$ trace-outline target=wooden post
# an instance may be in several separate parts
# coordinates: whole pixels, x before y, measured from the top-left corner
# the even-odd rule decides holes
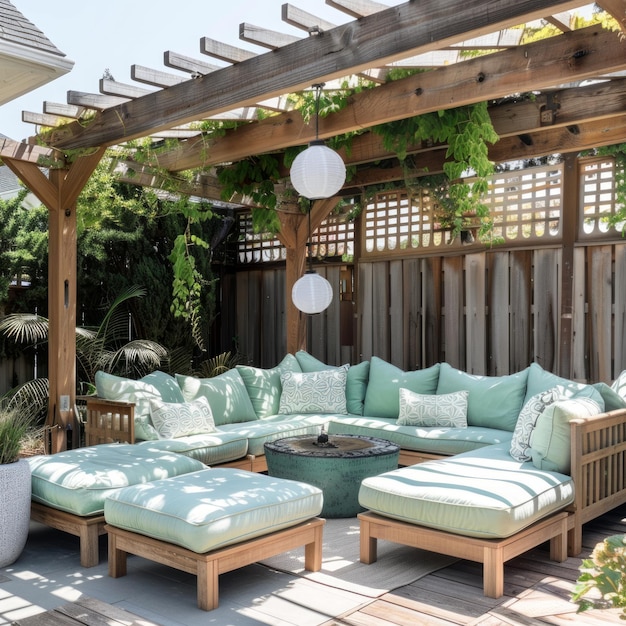
[[[577,155],[572,153],[564,154],[564,169],[562,212],[562,256],[560,321],[558,357],[558,374],[566,378],[570,378],[572,367],[573,315],[574,248],[578,229],[578,188],[579,180]]]
[[[12,170],[49,210],[49,272],[48,277],[49,363],[49,404],[46,425],[51,431],[49,451],[53,453],[67,448],[67,427],[73,428],[73,445],[78,443],[78,429],[74,412],[76,389],[76,293],[77,261],[76,200],[104,153],[105,148],[97,148],[89,155],[78,158],[66,168],[51,168],[48,179],[41,171],[36,163],[4,159],[5,164]]]
[[[309,234],[308,229],[308,215],[304,213],[288,213],[279,211],[279,217],[281,224],[281,231],[277,236],[279,240],[286,248],[286,279],[285,283],[286,313],[286,347],[288,352],[293,354],[299,350],[306,350],[306,315],[299,311],[293,303],[291,296],[293,285],[304,273],[306,266],[308,249],[307,244]],[[311,233],[315,232],[339,201],[338,197],[315,201],[311,208]]]

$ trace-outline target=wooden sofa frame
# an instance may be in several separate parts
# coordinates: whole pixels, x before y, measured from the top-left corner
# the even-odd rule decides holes
[[[321,570],[324,519],[313,518],[305,522],[265,535],[206,553],[197,553],[170,543],[108,525],[104,528],[109,538],[109,555],[108,570],[110,576],[116,578],[127,574],[127,554],[133,554],[197,576],[197,602],[200,609],[208,611],[218,607],[218,581],[219,575],[304,545],[305,549],[305,570],[315,572]]]
[[[582,550],[582,525],[626,502],[626,409],[620,409],[586,418],[579,418],[571,421],[571,474],[575,487],[575,502],[567,508],[568,552],[569,556],[578,556]],[[87,411],[85,427],[86,446],[115,441],[134,443],[133,419],[135,406],[131,403],[104,400],[90,396],[87,400]],[[44,523],[81,537],[81,564],[87,567],[93,564],[93,555],[99,554],[92,544],[103,531],[104,523],[102,516],[97,522],[98,527],[87,532],[85,519],[67,514],[60,517],[39,504],[35,512],[38,519]],[[221,465],[258,472],[267,470],[265,457],[250,457]],[[408,465],[444,457],[408,450],[400,450],[399,465]]]
[[[550,559],[563,562],[568,555],[577,557],[582,550],[582,525],[626,501],[626,408],[585,418],[571,420],[571,452],[570,467],[575,489],[575,501],[563,510],[545,518],[509,537],[501,539],[486,539],[464,536],[406,522],[368,512],[359,514],[360,524],[360,560],[368,564],[376,561],[377,541],[381,539],[483,563],[484,596],[500,598],[504,591],[504,562],[550,540]]]

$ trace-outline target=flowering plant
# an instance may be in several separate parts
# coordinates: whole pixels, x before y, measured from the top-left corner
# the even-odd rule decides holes
[[[608,537],[596,545],[590,557],[583,560],[580,568],[581,574],[573,591],[572,600],[579,605],[578,613],[593,608],[623,608],[619,619],[626,620],[626,537],[623,533]]]

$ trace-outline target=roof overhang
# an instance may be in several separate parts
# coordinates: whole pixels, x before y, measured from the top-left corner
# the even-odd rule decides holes
[[[74,62],[64,57],[5,41],[0,41],[0,105],[4,104],[68,73],[74,67]]]

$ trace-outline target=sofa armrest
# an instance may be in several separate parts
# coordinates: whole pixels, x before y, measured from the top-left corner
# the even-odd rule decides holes
[[[570,537],[570,555],[577,555],[582,549],[582,525],[587,522],[626,502],[626,477],[624,471],[626,464],[626,409],[619,409],[588,417],[571,419],[571,469],[570,474],[574,481],[575,491],[574,516],[569,528],[575,532]]]
[[[135,443],[134,422],[134,413],[135,407],[134,403],[105,400],[91,395],[86,401],[85,436],[85,446],[116,442]]]

